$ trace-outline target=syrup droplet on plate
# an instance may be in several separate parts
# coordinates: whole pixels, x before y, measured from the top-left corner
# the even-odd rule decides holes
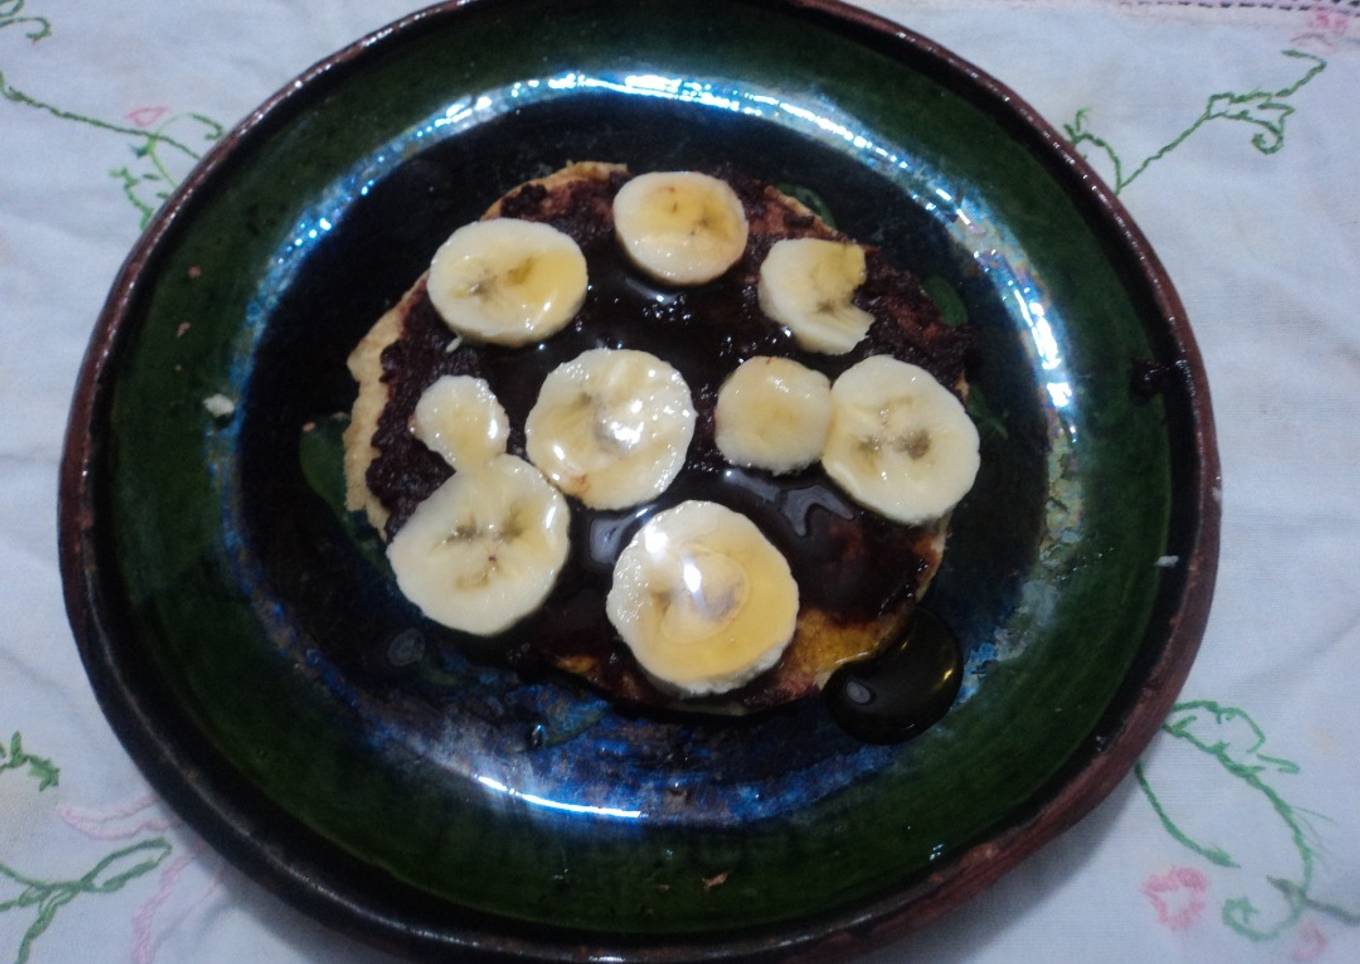
[[[904,641],[875,657],[843,666],[831,676],[822,692],[834,720],[851,735],[870,743],[894,743],[911,739],[942,718],[951,707],[959,691],[963,673],[962,655],[959,643],[947,626],[929,611],[917,609]]]

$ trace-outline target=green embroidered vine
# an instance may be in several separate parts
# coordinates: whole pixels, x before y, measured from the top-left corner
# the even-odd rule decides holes
[[[1222,92],[1211,95],[1200,115],[1178,134],[1126,173],[1122,158],[1110,143],[1087,128],[1088,107],[1078,110],[1072,123],[1063,125],[1068,138],[1076,146],[1088,144],[1104,153],[1112,164],[1114,175],[1114,190],[1117,195],[1146,171],[1150,165],[1172,152],[1210,121],[1219,120],[1241,122],[1256,128],[1250,142],[1261,154],[1274,154],[1284,147],[1286,120],[1296,109],[1287,101],[1325,69],[1328,63],[1318,56],[1294,49],[1286,49],[1280,53],[1286,57],[1305,61],[1311,64],[1295,82],[1277,90],[1268,91],[1257,88],[1246,93]]]
[[[15,731],[7,749],[0,744],[0,772],[27,768],[28,775],[37,781],[39,793],[58,784],[60,771],[49,759],[28,754],[23,748],[21,734]]]
[[[1146,796],[1164,828],[1176,841],[1216,865],[1226,867],[1240,866],[1222,849],[1214,846],[1201,844],[1192,839],[1171,820],[1147,781],[1141,761],[1134,766],[1135,780]]]
[[[127,166],[110,171],[110,176],[119,181],[126,199],[137,209],[140,215],[140,226],[145,227],[157,208],[140,198],[136,190],[138,185],[144,183],[144,179],[132,173]]]
[[[32,909],[36,916],[21,938],[14,964],[24,964],[28,961],[33,944],[49,927],[60,909],[82,895],[115,893],[131,881],[148,873],[160,865],[171,852],[171,844],[163,838],[157,837],[122,848],[101,859],[86,873],[73,880],[46,881],[20,872],[1,862],[0,870],[0,895],[17,887],[18,895],[0,901],[0,913],[21,909]],[[36,780],[38,793],[58,784],[60,770],[50,759],[33,755],[24,750],[20,733],[15,732],[7,747],[0,746],[0,776],[9,771],[26,769],[30,777]]]
[[[1286,898],[1286,916],[1272,924],[1261,920],[1261,912],[1247,896],[1226,899],[1220,912],[1224,924],[1241,936],[1257,942],[1275,939],[1295,925],[1305,910],[1310,909],[1351,925],[1360,924],[1360,917],[1339,907],[1313,900],[1309,893],[1314,881],[1318,849],[1303,809],[1290,804],[1265,778],[1264,774],[1298,774],[1299,768],[1295,762],[1263,753],[1266,735],[1244,710],[1210,701],[1190,701],[1175,705],[1162,730],[1171,737],[1182,740],[1213,759],[1232,777],[1249,789],[1262,795],[1282,822],[1301,863],[1297,880],[1267,876],[1267,881]],[[1141,762],[1134,769],[1135,779],[1165,829],[1176,841],[1213,864],[1223,868],[1241,868],[1241,863],[1221,848],[1197,841],[1168,814],[1167,809],[1149,782]]]
[[[171,852],[171,844],[159,837],[128,846],[106,856],[89,871],[75,880],[43,881],[20,873],[0,862],[0,881],[7,880],[23,888],[18,897],[0,902],[0,914],[15,909],[32,909],[37,913],[34,921],[26,930],[18,948],[15,964],[24,964],[28,961],[34,941],[48,929],[59,910],[82,895],[110,894],[122,889],[127,883],[156,869]]]
[[[155,211],[180,182],[161,152],[167,147],[178,147],[180,142],[165,135],[165,131],[175,126],[192,130],[206,144],[219,140],[224,132],[223,125],[197,112],[175,114],[151,132],[144,132],[145,143],[130,145],[135,161],[110,171],[110,176],[118,180],[126,198],[140,212],[142,228],[146,225]],[[190,150],[187,156],[196,161],[200,155]]]
[[[1280,878],[1268,877],[1267,881],[1289,899],[1297,902],[1306,908],[1333,918],[1349,926],[1360,926],[1360,913],[1348,911],[1336,905],[1312,899],[1292,882]]]
[[[130,146],[135,161],[109,171],[109,176],[118,181],[126,198],[139,213],[140,226],[145,227],[154,212],[180,182],[166,156],[166,151],[176,154],[187,164],[200,160],[202,148],[220,139],[225,130],[221,124],[200,113],[176,114],[152,130],[107,121],[93,116],[67,110],[33,96],[8,83],[4,73],[0,69],[0,96],[13,103],[42,111],[54,117],[134,139]],[[52,35],[51,23],[42,16],[19,16],[27,0],[0,0],[0,29],[21,24],[28,25],[27,38],[36,44]]]
[[[27,24],[32,25],[26,35],[29,39],[35,42],[43,39],[51,34],[50,22],[44,17],[38,16],[19,16],[26,0],[0,0],[0,29],[17,24]]]

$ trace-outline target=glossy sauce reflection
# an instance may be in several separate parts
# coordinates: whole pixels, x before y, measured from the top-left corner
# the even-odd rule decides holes
[[[927,610],[917,608],[904,642],[870,659],[841,667],[829,680],[822,694],[835,721],[853,736],[872,743],[893,743],[911,739],[946,715],[959,692],[963,668],[961,648],[955,636],[941,620]]]

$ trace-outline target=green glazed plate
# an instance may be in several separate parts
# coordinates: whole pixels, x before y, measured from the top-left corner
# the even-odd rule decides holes
[[[1013,93],[941,48],[890,23],[833,2],[507,0],[434,6],[365,39],[313,68],[254,113],[207,158],[155,220],[118,277],[87,356],[70,421],[61,490],[62,559],[70,618],[95,690],[113,726],[154,785],[212,843],[267,886],[328,923],[393,949],[424,955],[666,960],[852,953],[933,918],[980,889],[1088,811],[1120,780],[1156,728],[1186,675],[1208,612],[1217,554],[1217,458],[1205,378],[1178,297],[1141,234],[1083,161]],[[521,674],[448,642],[397,594],[379,545],[342,507],[338,437],[354,393],[343,360],[362,334],[423,270],[436,244],[511,186],[577,159],[624,161],[637,171],[731,164],[807,199],[850,235],[880,245],[922,279],[948,319],[974,328],[970,409],[983,437],[983,471],[955,515],[950,548],[927,603],[959,634],[968,659],[961,699],[941,723],[906,745],[865,746],[838,730],[819,699],[735,722],[623,712],[571,678]]]

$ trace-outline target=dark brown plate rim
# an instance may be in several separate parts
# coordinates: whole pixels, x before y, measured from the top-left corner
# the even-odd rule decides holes
[[[166,726],[126,663],[131,645],[120,632],[99,576],[100,457],[118,351],[151,268],[173,241],[173,230],[239,149],[285,124],[329,81],[352,73],[399,38],[493,0],[456,0],[425,8],[370,34],[320,62],[280,89],[214,147],[157,214],[122,266],[96,324],[77,383],[65,440],[59,492],[59,548],[67,611],[77,644],[98,701],[113,728],[148,780],[192,826],[243,871],[286,900],[330,925],[387,950],[422,956],[654,961],[847,957],[879,946],[942,915],[987,887],[1028,855],[1085,816],[1118,785],[1160,726],[1186,678],[1207,621],[1218,561],[1221,480],[1207,377],[1183,307],[1165,269],[1123,206],[1061,135],[1009,88],[939,45],[889,20],[834,0],[742,0],[783,10],[933,74],[1005,125],[1065,188],[1093,226],[1131,254],[1144,295],[1164,326],[1159,333],[1175,376],[1165,392],[1181,396],[1193,449],[1183,460],[1177,537],[1183,553],[1179,589],[1149,639],[1161,649],[1135,670],[1093,734],[1022,818],[940,865],[931,875],[857,907],[751,933],[711,938],[636,939],[540,928],[485,916],[471,917],[389,878],[361,887],[354,858],[342,854],[263,796],[201,739]],[[503,13],[517,1],[494,0]]]

